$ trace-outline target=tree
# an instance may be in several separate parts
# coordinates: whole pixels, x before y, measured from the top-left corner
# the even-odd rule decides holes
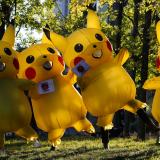
[[[54,6],[54,2],[51,0],[47,0],[44,2],[39,1],[41,0],[30,0],[26,1],[20,0],[1,0],[0,3],[0,38],[2,37],[6,26],[8,25],[11,20],[11,19],[15,19],[16,30],[17,32],[16,33],[17,39],[21,41],[21,35],[19,35],[19,34],[22,29],[24,33],[25,30],[29,30],[31,31],[34,29],[41,30],[45,25],[49,16],[51,20],[54,16],[53,11]],[[29,39],[33,42],[36,40],[30,36]],[[23,42],[23,47],[25,46]]]

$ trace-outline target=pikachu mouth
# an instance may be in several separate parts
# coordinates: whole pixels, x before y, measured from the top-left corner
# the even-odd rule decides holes
[[[53,65],[53,62],[51,61],[47,61],[43,64],[43,68],[48,71],[52,69]]]
[[[3,72],[5,70],[6,66],[6,64],[2,62],[0,62],[0,72]]]
[[[92,57],[98,59],[100,59],[101,58],[103,54],[101,50],[99,50],[95,51],[93,54],[92,52]]]

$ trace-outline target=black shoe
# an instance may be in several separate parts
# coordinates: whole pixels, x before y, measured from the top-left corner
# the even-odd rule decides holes
[[[137,115],[142,119],[144,123],[148,125],[149,128],[156,132],[160,130],[160,129],[154,122],[149,115],[147,115],[146,111],[144,109],[140,109],[137,111]]]
[[[160,145],[160,136],[157,136],[156,144],[159,145]]]
[[[103,143],[103,145],[104,149],[109,150],[110,149],[109,144],[110,143]]]
[[[101,127],[101,132],[100,130],[101,134],[101,137],[104,148],[108,150],[109,148],[109,130],[105,130],[103,129],[105,128]]]
[[[52,146],[51,145],[50,151],[55,151],[56,149],[56,147]]]

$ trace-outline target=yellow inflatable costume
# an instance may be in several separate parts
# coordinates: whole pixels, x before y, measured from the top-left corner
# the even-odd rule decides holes
[[[48,132],[48,138],[54,148],[61,142],[61,138],[64,133],[66,128],[70,127],[74,127],[78,131],[86,131],[90,133],[95,132],[93,127],[90,122],[86,119],[86,115],[87,111],[84,105],[81,97],[75,89],[72,84],[72,74],[68,74],[66,77],[61,74],[64,69],[64,65],[62,57],[58,53],[56,49],[50,44],[44,43],[40,44],[36,44],[25,50],[20,54],[19,54],[18,58],[20,62],[20,68],[19,77],[32,80],[38,84],[30,90],[31,101],[32,99],[33,110],[36,122],[39,128],[47,132]],[[43,42],[47,42],[47,38],[44,37]]]
[[[154,77],[154,78],[147,80],[144,84],[143,88],[145,89],[156,90],[155,95],[153,101],[152,107],[152,111],[151,111],[153,116],[158,122],[159,124],[160,122],[160,77]],[[157,36],[159,43],[160,45],[160,20],[157,24],[156,28]],[[156,65],[158,70],[160,71],[160,50],[159,48],[158,58],[157,56]]]
[[[82,95],[85,105],[90,113],[95,116],[98,117],[97,124],[102,127],[106,130],[110,130],[113,126],[112,122],[115,112],[121,109],[125,109],[133,113],[137,113],[144,116],[144,112],[142,108],[146,108],[146,104],[139,101],[135,99],[136,93],[136,89],[135,85],[133,81],[129,75],[122,66],[129,57],[128,51],[126,49],[122,49],[118,55],[114,59],[112,56],[112,47],[108,39],[101,30],[99,19],[95,12],[91,9],[88,10],[87,21],[87,28],[77,30],[67,37],[66,38],[62,36],[48,30],[49,29],[44,29],[45,34],[50,40],[62,53],[65,61],[67,65],[71,67],[73,72],[77,75],[79,84],[82,91]],[[102,138],[102,142],[109,141]],[[108,147],[108,144],[104,144],[104,147]],[[136,112],[139,110],[141,113]]]
[[[30,105],[27,98],[24,93],[24,90],[26,90],[33,86],[34,83],[27,80],[19,79],[17,78],[17,74],[19,70],[19,63],[16,56],[16,51],[11,48],[14,46],[15,33],[14,28],[12,24],[10,24],[5,33],[1,41],[0,42],[0,148],[3,148],[4,144],[4,134],[7,132],[14,132],[18,135],[27,139],[28,140],[32,140],[37,139],[37,135],[34,130],[30,127],[30,123],[32,114],[31,110]]]

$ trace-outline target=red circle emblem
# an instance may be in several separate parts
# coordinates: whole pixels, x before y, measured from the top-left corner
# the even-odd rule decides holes
[[[30,80],[30,79],[34,79],[36,75],[36,72],[34,68],[30,67],[26,69],[25,73],[26,77]]]

